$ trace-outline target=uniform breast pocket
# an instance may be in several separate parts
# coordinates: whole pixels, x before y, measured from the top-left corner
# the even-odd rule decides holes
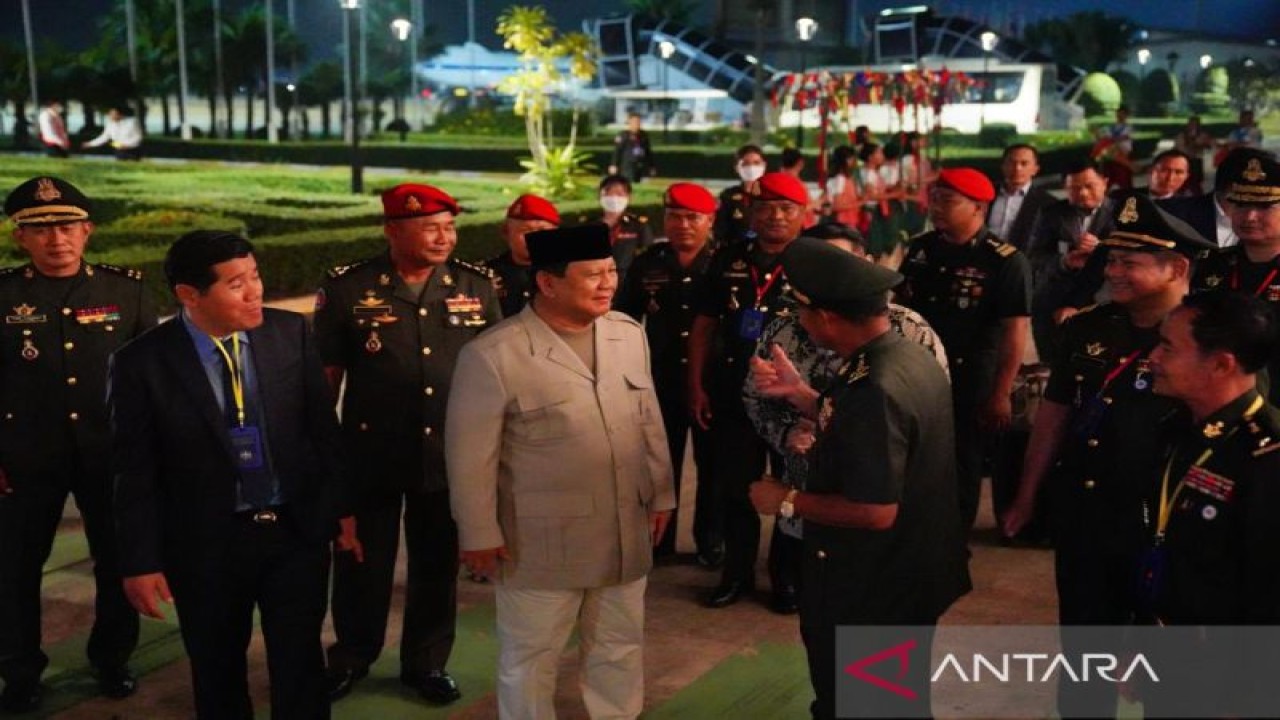
[[[648,375],[641,373],[629,372],[624,374],[627,393],[627,400],[633,416],[638,423],[645,425],[653,423],[657,412],[652,380]]]
[[[575,433],[583,405],[574,402],[572,388],[565,384],[561,383],[518,393],[516,397],[516,416],[512,425],[517,438],[530,443],[541,444],[562,441]]]

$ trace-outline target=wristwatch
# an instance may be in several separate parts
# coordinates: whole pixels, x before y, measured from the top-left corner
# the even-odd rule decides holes
[[[778,513],[781,518],[792,519],[795,515],[795,508],[794,501],[800,491],[796,488],[792,488],[787,493],[781,502]]]

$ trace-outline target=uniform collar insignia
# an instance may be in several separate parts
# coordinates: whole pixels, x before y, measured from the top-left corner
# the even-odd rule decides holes
[[[389,274],[384,273],[379,276],[378,281],[379,285],[383,286],[387,286],[391,285],[391,278]]]
[[[1202,433],[1206,439],[1215,439],[1221,436],[1223,433],[1225,423],[1220,420],[1208,423],[1202,428]]]
[[[443,286],[450,287],[454,286],[455,282],[451,274],[444,274],[441,279],[441,283]]]
[[[1105,352],[1106,348],[1102,343],[1088,343],[1085,348],[1088,355],[1095,358]]]
[[[1221,275],[1215,275],[1210,275],[1205,278],[1205,285],[1210,288],[1214,288],[1218,286],[1221,282],[1223,278]]]

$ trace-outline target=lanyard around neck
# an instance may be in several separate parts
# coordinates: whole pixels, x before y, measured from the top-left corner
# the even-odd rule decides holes
[[[230,353],[221,339],[209,336],[226,362],[229,370],[231,389],[236,411],[237,420],[240,427],[244,427],[246,418],[243,365],[239,334],[232,335],[232,349]]]
[[[1161,488],[1159,511],[1155,538],[1157,542],[1162,542],[1171,518],[1173,507],[1185,485],[1185,479],[1190,470],[1202,467],[1214,455],[1214,448],[1210,447],[1204,450],[1189,469],[1178,482],[1171,494],[1169,490],[1169,480],[1176,455],[1176,451],[1171,453],[1163,473]],[[1221,443],[1225,441],[1235,434],[1243,422],[1247,422],[1260,410],[1264,403],[1263,398],[1259,395],[1242,414],[1241,420],[1223,437]]]

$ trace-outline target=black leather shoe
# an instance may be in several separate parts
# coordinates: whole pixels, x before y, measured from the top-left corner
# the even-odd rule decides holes
[[[798,613],[799,608],[798,601],[798,595],[794,586],[787,585],[783,585],[775,588],[772,594],[770,605],[771,610],[776,613],[786,615],[790,615]]]
[[[29,712],[38,708],[41,703],[43,689],[38,680],[28,681],[9,681],[0,695],[0,709],[9,714],[16,714]]]
[[[455,680],[446,671],[435,671],[418,677],[402,676],[401,681],[405,684],[416,689],[421,696],[430,703],[437,705],[447,705],[460,699],[462,695]]]
[[[331,702],[339,700],[348,695],[359,680],[367,676],[368,672],[367,667],[332,667],[326,673],[327,690]]]
[[[135,693],[138,687],[138,681],[127,666],[120,666],[116,667],[96,669],[94,673],[97,681],[100,694],[108,698],[117,699],[127,698]]]
[[[731,581],[722,583],[704,598],[703,605],[709,608],[722,608],[732,605],[754,589],[751,583],[743,581]]]

